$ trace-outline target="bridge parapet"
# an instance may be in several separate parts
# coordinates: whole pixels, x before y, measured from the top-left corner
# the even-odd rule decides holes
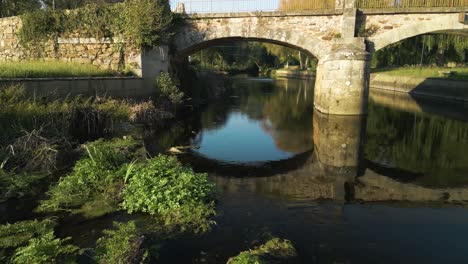
[[[466,12],[468,8],[468,1],[464,0],[438,0],[434,1],[420,0],[306,0],[308,1],[300,0],[171,0],[172,9],[176,12],[190,14],[214,14],[237,13],[255,13],[257,16],[274,12],[311,13],[336,13],[348,8],[355,8],[364,11],[364,13],[387,12],[405,12],[409,13],[418,11],[421,12],[455,12],[459,11]]]

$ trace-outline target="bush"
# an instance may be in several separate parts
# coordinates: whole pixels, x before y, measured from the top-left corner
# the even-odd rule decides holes
[[[115,229],[111,230],[103,230],[104,236],[97,241],[96,254],[96,260],[102,264],[123,264],[140,263],[139,261],[142,257],[142,252],[141,248],[144,238],[138,231],[135,222],[133,221],[126,223],[120,223],[114,222]]]
[[[74,263],[74,260],[80,249],[74,245],[66,244],[71,238],[61,239],[55,238],[53,232],[50,232],[38,238],[32,238],[26,246],[17,249],[12,259],[12,263],[17,264],[31,263],[38,264],[70,263]]]
[[[46,177],[46,175],[22,174],[14,174],[5,172],[4,170],[0,168],[0,202],[8,200],[12,198],[21,198],[25,196],[34,195],[38,193],[41,187],[37,185],[38,182]]]
[[[55,238],[53,229],[55,225],[55,221],[49,220],[40,221],[34,220],[32,221],[24,221],[0,226],[0,249],[4,249],[7,253],[3,259],[8,263],[32,263],[38,264],[47,263],[71,263],[79,252],[79,248],[67,243],[71,238],[60,239]],[[10,258],[10,262],[5,260]]]
[[[171,78],[171,76],[167,73],[162,73],[156,78],[155,83],[158,97],[162,100],[166,100],[172,104],[174,105],[178,105],[182,103],[182,101],[184,94],[183,92],[179,90],[178,83],[178,82]]]
[[[192,169],[184,166],[173,157],[161,155],[150,160],[146,163],[136,165],[132,171],[130,180],[123,191],[123,196],[124,200],[122,205],[129,213],[138,212],[142,212],[151,214],[162,220],[165,225],[169,227],[177,227],[183,230],[192,229],[196,232],[201,231],[205,231],[209,226],[208,217],[214,214],[214,185],[208,179],[207,175],[194,173]]]
[[[267,264],[282,263],[288,260],[297,256],[297,253],[291,241],[283,239],[277,238],[272,238],[262,245],[253,250],[242,252],[237,256],[229,260],[227,264]]]
[[[47,9],[40,10],[22,15],[23,26],[20,32],[20,38],[23,43],[36,43],[65,35],[69,35],[78,32],[82,35],[88,35],[96,38],[109,37],[118,37],[123,36],[127,43],[133,44],[139,47],[145,46],[150,47],[156,46],[162,42],[168,40],[173,34],[173,15],[171,11],[167,0],[125,0],[122,4],[91,3],[81,8],[69,11],[63,10],[58,11]]]
[[[0,248],[15,248],[19,246],[23,246],[27,244],[29,240],[36,236],[42,236],[52,231],[54,226],[55,226],[55,222],[51,220],[47,220],[41,221],[33,220],[31,221],[26,221],[18,222],[14,224],[8,224],[0,226]]]
[[[125,165],[132,157],[132,151],[126,150],[124,146],[131,148],[135,141],[131,140],[120,140],[108,142],[100,140],[84,147],[88,155],[79,160],[73,169],[72,173],[67,176],[61,178],[58,184],[49,190],[49,199],[42,202],[39,211],[53,211],[64,210],[72,212],[79,211],[77,208],[84,206],[88,203],[94,203],[97,201],[115,206],[105,206],[109,210],[104,210],[103,214],[116,209],[120,198],[120,190],[122,189],[125,175],[129,165]],[[94,210],[91,206],[90,210]]]

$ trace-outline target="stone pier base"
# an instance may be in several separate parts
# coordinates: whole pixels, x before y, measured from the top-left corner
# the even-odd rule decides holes
[[[320,59],[317,68],[317,72],[315,88],[314,103],[315,108],[322,113],[334,115],[363,115],[367,114],[367,104],[369,89],[369,84],[370,72],[369,68],[370,54],[366,51],[364,39],[360,38],[353,38],[351,39],[343,39],[334,44],[329,54]]]

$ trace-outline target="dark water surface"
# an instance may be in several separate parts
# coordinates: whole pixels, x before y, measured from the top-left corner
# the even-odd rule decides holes
[[[147,139],[148,150],[153,153],[172,146],[195,146],[194,150],[179,157],[183,161],[189,163],[199,172],[207,172],[217,184],[218,198],[216,225],[210,233],[197,237],[189,237],[168,243],[162,248],[161,263],[225,263],[228,258],[250,248],[266,234],[290,239],[297,248],[299,256],[294,263],[468,263],[468,106],[378,91],[371,92],[368,117],[329,117],[313,111],[313,82],[296,80],[234,79],[231,95],[207,105],[198,113],[172,125],[167,131]]]

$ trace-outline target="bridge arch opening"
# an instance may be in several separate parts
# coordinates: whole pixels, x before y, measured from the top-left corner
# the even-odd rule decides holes
[[[263,71],[285,69],[314,72],[318,61],[316,57],[308,50],[292,44],[269,39],[255,38],[251,38],[229,37],[230,38],[220,38],[198,43],[176,53],[176,58],[183,61],[186,59],[191,66],[197,64],[202,68],[207,66],[213,69],[235,73],[247,70],[249,67],[252,74],[252,68],[257,68],[259,74]]]
[[[376,51],[372,56],[371,65],[372,68],[383,68],[409,66],[429,66],[448,67],[465,66],[468,62],[468,32],[458,31],[438,31],[427,34],[422,34],[413,36],[388,45],[383,48]]]
[[[388,46],[410,38],[428,34],[441,34],[445,33],[468,36],[468,28],[465,24],[460,22],[459,19],[458,14],[450,14],[433,18],[414,23],[409,23],[405,25],[382,32],[378,32],[374,35],[368,38],[371,44],[370,50],[374,51],[378,51]]]

